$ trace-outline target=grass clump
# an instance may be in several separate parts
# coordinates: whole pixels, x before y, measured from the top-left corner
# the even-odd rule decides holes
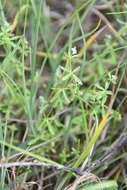
[[[108,148],[119,136],[126,127],[126,47],[126,17],[125,13],[126,5],[121,2],[115,1],[103,1],[99,3],[94,0],[84,1],[62,1],[61,4],[55,0],[53,1],[29,0],[17,2],[16,0],[4,1],[0,0],[0,15],[1,20],[0,31],[0,58],[1,62],[0,69],[0,88],[1,92],[0,99],[0,127],[1,160],[0,189],[58,189],[89,189],[121,189],[126,187],[126,166],[124,169],[126,152],[126,146],[120,153],[116,152],[117,156],[113,155],[106,163],[101,163],[99,167],[89,173],[78,176],[78,172],[82,172],[86,167],[90,167],[94,160],[98,160]],[[8,167],[2,167],[6,163],[19,163],[19,167],[10,167],[10,172]],[[29,165],[34,167],[21,166],[21,163],[32,163],[34,161],[36,164]],[[37,162],[41,162],[43,166],[37,166]],[[121,160],[121,165],[116,166]]]

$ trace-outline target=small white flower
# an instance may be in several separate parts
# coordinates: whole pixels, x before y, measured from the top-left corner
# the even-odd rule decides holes
[[[62,76],[62,73],[61,66],[58,66],[57,70],[56,68],[56,75],[58,78],[61,74]]]
[[[111,75],[112,79],[117,80],[118,77],[115,75]]]
[[[77,53],[77,49],[75,45],[72,49],[71,47],[72,55],[76,55]]]

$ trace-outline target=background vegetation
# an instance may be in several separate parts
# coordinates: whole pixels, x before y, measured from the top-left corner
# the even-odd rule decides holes
[[[103,0],[99,1],[93,0],[65,0],[61,1],[57,0],[0,0],[0,142],[1,146],[0,153],[0,165],[1,169],[0,176],[0,190],[29,190],[40,189],[50,190],[54,189],[58,190],[65,189],[82,189],[86,190],[90,189],[127,189],[126,146],[122,146],[106,163],[101,163],[99,167],[89,173],[85,173],[80,177],[76,172],[64,171],[68,168],[78,168],[83,170],[86,167],[90,167],[94,160],[98,160],[112,143],[119,138],[120,134],[126,129],[127,94],[126,57],[127,46],[126,42],[127,34],[127,2],[124,0]],[[21,166],[23,162],[28,163],[46,163],[50,167],[40,166]],[[6,163],[19,163],[18,167],[1,167]]]

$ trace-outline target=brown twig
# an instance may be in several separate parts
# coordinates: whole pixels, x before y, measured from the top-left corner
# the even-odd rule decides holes
[[[106,177],[103,178],[103,180],[107,180],[111,178],[116,172],[118,169],[122,167],[122,165],[126,162],[122,160],[118,165],[113,168],[112,169],[109,173],[106,174]]]
[[[125,41],[120,35],[119,36],[117,32],[108,19],[97,9],[93,7],[92,10],[93,13],[97,15],[100,19],[102,19],[105,24],[107,24],[107,25],[109,28],[113,33],[115,37],[119,40],[122,45],[126,42]]]
[[[62,170],[69,172],[71,171],[80,175],[80,170],[69,167],[59,165],[51,164],[43,162],[39,162],[35,160],[36,161],[30,162],[19,162],[5,163],[0,163],[0,168],[6,168],[21,167],[28,167],[39,166],[50,167],[55,168],[59,170],[61,169]]]
[[[70,170],[66,167],[63,167],[58,165],[50,164],[42,162],[32,161],[34,162],[19,162],[5,163],[0,164],[0,168],[4,168],[19,167],[25,167],[38,166],[53,167],[57,168],[58,169],[65,169]]]
[[[117,0],[111,0],[113,1],[109,0],[111,1],[106,3],[107,4],[99,5],[94,5],[95,8],[101,10],[107,9],[108,8],[113,5],[116,1]]]
[[[86,167],[82,172],[83,175],[83,172],[88,172],[88,173],[94,170],[99,167],[102,163],[106,162],[114,152],[120,149],[127,141],[127,132],[123,132],[119,138],[114,142],[102,156],[97,160],[92,163],[90,167]]]

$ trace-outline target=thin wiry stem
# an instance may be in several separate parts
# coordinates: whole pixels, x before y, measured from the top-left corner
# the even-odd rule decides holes
[[[106,9],[113,5],[116,1],[117,0],[112,0],[112,1],[105,3],[107,4],[98,5],[94,5],[95,8],[101,10]]]
[[[88,173],[94,170],[100,166],[102,166],[100,165],[110,159],[112,158],[110,157],[113,157],[117,154],[114,154],[114,152],[120,149],[127,141],[127,132],[123,132],[120,136],[108,149],[100,158],[92,163],[90,167],[86,167],[82,172],[83,175],[84,172],[88,172]]]

